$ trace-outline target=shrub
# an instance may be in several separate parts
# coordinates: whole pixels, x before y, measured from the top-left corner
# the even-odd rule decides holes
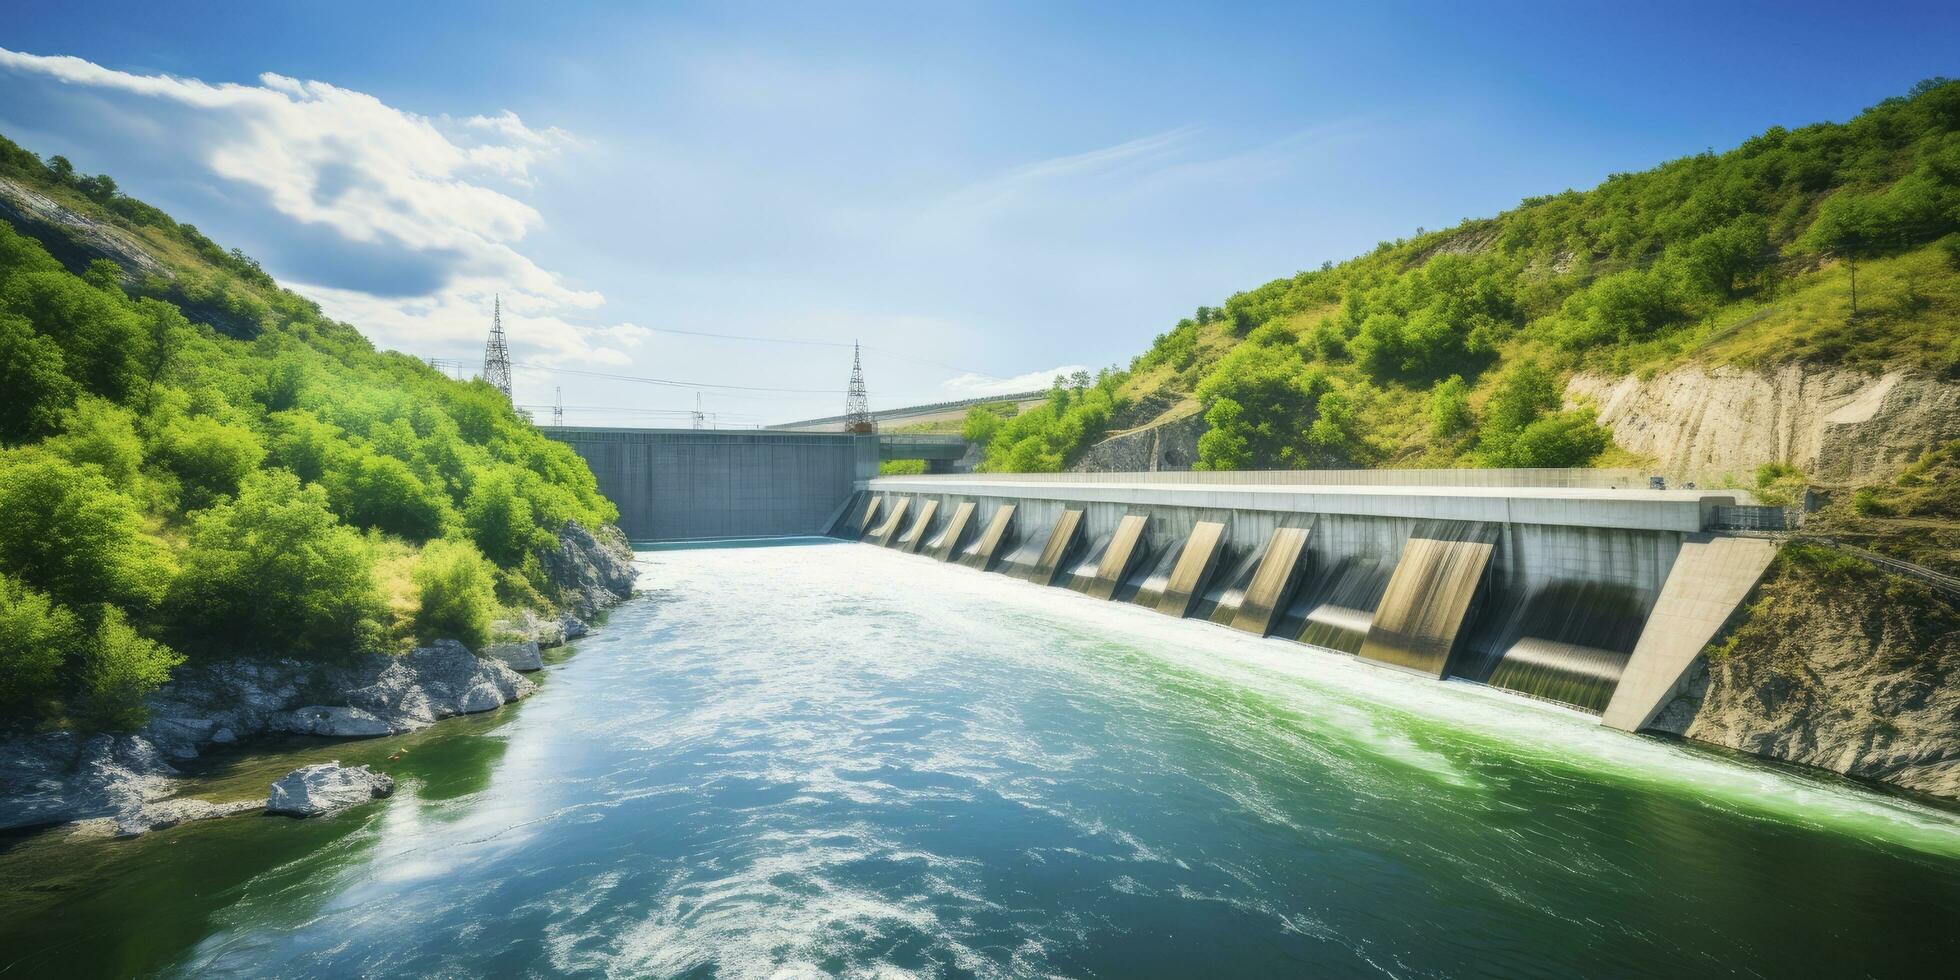
[[[0,716],[24,720],[37,714],[38,703],[57,694],[57,680],[66,661],[80,647],[80,631],[74,615],[44,594],[0,573]]]
[[[235,493],[243,479],[257,468],[266,454],[262,443],[252,430],[205,416],[194,416],[176,420],[165,430],[152,456],[178,479],[180,490],[180,505],[185,512],[204,509],[221,497]]]
[[[290,471],[270,470],[248,477],[235,500],[224,501],[196,515],[181,573],[172,585],[167,605],[173,627],[186,646],[222,650],[316,654],[366,650],[378,644],[384,605],[374,577],[372,553],[358,533],[338,521],[328,508],[325,493],[318,485],[302,485]]]
[[[146,607],[160,595],[169,577],[169,568],[159,544],[143,532],[144,521],[135,501],[117,489],[95,466],[79,465],[36,448],[0,453],[0,566],[66,605],[77,607],[106,601]]]
[[[445,637],[454,638],[475,649],[488,640],[497,605],[495,590],[497,570],[471,543],[453,540],[435,540],[425,547],[412,574],[418,593],[418,608],[413,620],[417,636],[424,642]]]
[[[183,658],[166,646],[141,636],[128,626],[120,609],[103,607],[100,622],[83,655],[78,686],[78,718],[92,727],[119,730],[139,728],[147,718],[143,700],[168,679],[172,669],[183,662]]]
[[[78,387],[64,372],[65,364],[60,346],[51,339],[36,332],[25,318],[0,311],[0,391],[7,393],[0,401],[0,444],[20,444],[41,438],[55,431],[60,415],[76,398]]]
[[[1468,386],[1460,375],[1452,375],[1432,388],[1430,402],[1431,434],[1438,438],[1448,438],[1468,429],[1475,422],[1468,403]]]

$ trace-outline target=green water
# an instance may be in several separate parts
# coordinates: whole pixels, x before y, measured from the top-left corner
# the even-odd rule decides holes
[[[556,654],[534,699],[410,736],[355,743],[298,745],[213,761],[193,791],[214,799],[252,797],[293,766],[326,758],[373,763],[401,780],[396,798],[320,820],[244,817],[183,826],[132,841],[67,842],[47,833],[0,844],[0,977],[441,975],[870,976],[1351,976],[1912,976],[1947,973],[1960,946],[1960,819],[1947,809],[1659,740],[1602,731],[1590,719],[1467,685],[1432,683],[1313,650],[855,545],[649,552],[650,594],[615,612],[604,632]]]

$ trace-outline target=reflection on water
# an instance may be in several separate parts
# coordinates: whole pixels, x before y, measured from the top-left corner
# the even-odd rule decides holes
[[[864,546],[671,550],[647,554],[651,591],[551,665],[542,692],[522,705],[403,737],[218,759],[197,788],[212,799],[254,795],[292,766],[324,758],[376,764],[403,782],[396,798],[319,821],[242,818],[185,826],[131,842],[64,844],[47,835],[12,843],[0,868],[0,975],[511,975],[852,975],[1535,974],[1912,974],[1960,953],[1960,819],[1919,803],[1670,743],[1599,730],[1593,718],[1467,685],[1429,682],[1332,654]]]

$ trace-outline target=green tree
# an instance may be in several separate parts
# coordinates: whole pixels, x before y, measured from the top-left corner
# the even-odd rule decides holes
[[[69,462],[94,465],[116,486],[125,490],[136,487],[141,480],[140,471],[143,461],[143,445],[136,428],[136,415],[130,411],[100,398],[85,395],[64,418],[61,434],[46,442],[46,448]]]
[[[100,621],[81,658],[79,684],[79,718],[93,727],[117,730],[138,729],[146,720],[145,698],[169,679],[170,672],[185,659],[168,647],[140,635],[127,624],[123,611],[108,605],[101,610]]]
[[[541,542],[540,531],[534,518],[531,503],[520,487],[522,477],[504,466],[479,477],[469,493],[464,508],[464,522],[472,539],[484,554],[505,567],[517,565]]]
[[[75,400],[79,387],[65,374],[65,364],[60,345],[36,332],[24,317],[0,311],[0,390],[6,394],[0,398],[0,444],[22,444],[42,438],[55,430],[60,416]]]
[[[412,574],[418,595],[418,605],[414,620],[416,635],[425,642],[440,638],[454,638],[475,649],[480,649],[489,638],[497,607],[495,591],[496,568],[469,542],[442,539],[429,542],[424,548]]]
[[[243,480],[256,470],[265,456],[265,450],[256,433],[243,426],[229,424],[208,416],[192,416],[175,420],[165,429],[152,453],[153,458],[177,478],[180,489],[181,508],[187,512],[206,508],[219,498],[235,493]]]
[[[64,664],[81,648],[81,630],[73,613],[57,604],[47,596],[6,575],[0,573],[0,715],[14,719],[27,719],[40,714],[41,703],[57,695],[58,683]]]
[[[1446,439],[1466,430],[1475,422],[1468,401],[1468,385],[1460,375],[1453,374],[1432,389],[1430,400],[1431,435],[1440,439]]]
[[[354,652],[375,646],[384,609],[374,576],[372,552],[357,532],[338,521],[328,507],[325,491],[316,485],[302,485],[290,471],[270,470],[251,475],[235,497],[194,515],[189,545],[182,557],[182,572],[173,583],[165,605],[175,631],[186,647],[282,654],[297,652],[310,655]]]
[[[169,566],[160,545],[143,531],[144,521],[136,502],[119,490],[94,466],[76,464],[37,448],[0,453],[0,566],[64,604],[77,607],[105,601],[142,608],[154,602],[169,578]]]

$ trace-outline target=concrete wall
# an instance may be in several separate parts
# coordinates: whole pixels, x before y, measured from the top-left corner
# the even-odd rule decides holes
[[[1645,725],[1683,671],[1747,592],[1773,548],[1764,542],[1712,537],[1700,531],[1710,499],[1698,492],[1554,487],[1313,486],[1031,481],[999,476],[974,479],[887,477],[865,481],[867,491],[917,507],[930,500],[943,515],[971,502],[974,526],[982,529],[1002,506],[1015,506],[1014,526],[995,571],[1026,571],[1064,511],[1080,511],[1081,542],[1056,582],[1080,580],[1126,516],[1144,518],[1134,570],[1110,597],[1161,595],[1141,585],[1154,570],[1162,573],[1199,520],[1224,523],[1220,567],[1186,615],[1225,622],[1215,610],[1234,603],[1231,583],[1264,553],[1276,527],[1309,528],[1297,588],[1273,599],[1273,634],[1325,646],[1325,638],[1306,639],[1323,603],[1332,603],[1373,637],[1375,608],[1337,591],[1360,562],[1385,574],[1403,563],[1413,531],[1437,521],[1476,522],[1487,559],[1478,562],[1474,598],[1450,621],[1451,653],[1435,665],[1436,673],[1483,681],[1522,632],[1568,644],[1565,633],[1611,632],[1607,639],[1585,638],[1607,661],[1634,650],[1606,723],[1631,729]],[[1677,559],[1731,552],[1747,555],[1724,564],[1719,576]],[[1567,618],[1548,625],[1524,614],[1545,610]]]
[[[621,528],[630,539],[651,541],[820,534],[853,491],[854,484],[877,475],[878,446],[876,437],[821,433],[556,427],[545,430],[549,436],[572,447],[592,469],[601,491],[619,507]]]

